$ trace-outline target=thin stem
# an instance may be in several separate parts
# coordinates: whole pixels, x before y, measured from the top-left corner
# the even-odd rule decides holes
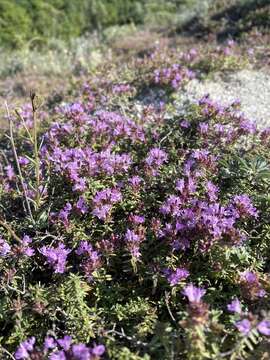
[[[170,308],[169,301],[169,295],[166,291],[165,293],[165,303],[170,316],[174,323],[175,321],[176,323],[176,319],[174,317]]]
[[[113,329],[106,332],[106,335],[111,333],[119,336],[128,340],[129,341],[131,341],[138,345],[147,346],[147,343],[143,342],[139,340],[137,340],[135,336],[130,336],[126,335],[123,329],[124,328],[121,328],[121,332],[117,331]]]
[[[35,164],[36,184],[36,200],[37,208],[39,208],[40,204],[40,168],[39,153],[38,144],[37,133],[37,129],[38,123],[37,125],[36,107],[34,103],[35,97],[36,97],[35,93],[31,93],[30,96],[32,105],[33,123],[33,131],[34,151]]]
[[[6,349],[1,345],[0,344],[0,349],[8,355],[12,360],[16,360],[14,356]]]
[[[16,115],[17,115],[22,122],[23,125],[25,130],[26,130],[28,136],[32,144],[34,143],[32,142],[34,142],[31,134],[27,126],[23,117],[19,112],[18,110],[15,110]]]
[[[8,118],[9,122],[9,125],[10,139],[13,153],[17,168],[19,176],[19,178],[23,192],[26,203],[28,213],[30,217],[32,222],[34,222],[34,221],[30,205],[26,190],[25,184],[24,183],[22,174],[18,158],[15,144],[14,140],[13,131],[13,125],[12,118],[11,118],[7,102],[5,102],[5,105]]]
[[[6,223],[1,217],[0,219],[0,226],[4,227],[14,239],[20,243],[23,241],[20,238],[8,224],[9,223]]]

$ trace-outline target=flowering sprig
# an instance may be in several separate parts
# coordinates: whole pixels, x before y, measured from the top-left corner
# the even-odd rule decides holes
[[[180,283],[181,281],[186,279],[190,274],[188,270],[184,268],[178,268],[174,271],[166,270],[167,279],[170,285],[173,286],[174,286]]]
[[[92,214],[102,220],[107,220],[109,217],[114,204],[118,203],[122,200],[122,196],[121,192],[117,189],[116,188],[110,189],[112,188],[107,188],[96,193],[93,199],[93,207]]]
[[[94,249],[92,245],[86,241],[82,241],[79,246],[76,250],[76,254],[83,258],[82,262],[81,262],[80,266],[82,269],[88,280],[91,281],[92,279],[92,275],[94,271],[101,267],[102,263],[101,255],[95,250]]]
[[[57,247],[52,247],[44,246],[39,249],[39,251],[46,259],[47,264],[53,269],[55,273],[64,273],[66,270],[66,265],[67,257],[71,250],[67,248],[66,247],[63,243],[59,243]]]
[[[47,336],[44,341],[43,346],[36,346],[36,338],[32,337],[22,342],[19,346],[14,354],[14,358],[17,360],[36,359],[64,360],[97,360],[101,359],[105,351],[104,345],[97,345],[95,344],[91,347],[81,343],[74,343],[71,336],[66,335],[62,338],[56,339],[50,336]]]

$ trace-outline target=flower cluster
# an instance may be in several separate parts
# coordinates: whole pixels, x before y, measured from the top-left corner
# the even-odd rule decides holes
[[[174,271],[166,271],[167,273],[167,279],[171,286],[174,286],[180,283],[181,281],[186,279],[189,275],[189,271],[183,268],[178,268]]]
[[[6,137],[0,152],[0,188],[1,208],[0,221],[1,323],[0,338],[16,359],[47,360],[96,360],[104,356],[113,360],[145,358],[166,359],[172,357],[211,358],[232,352],[234,358],[241,358],[241,353],[233,353],[254,338],[257,343],[270,334],[268,307],[269,297],[269,129],[260,130],[241,112],[238,100],[223,106],[206,95],[191,104],[176,105],[175,100],[183,85],[194,76],[190,69],[196,72],[202,59],[200,50],[192,49],[182,52],[157,45],[153,53],[137,59],[123,69],[109,65],[83,80],[83,88],[70,93],[69,102],[48,109],[48,122],[40,122],[39,112],[35,113],[38,123],[37,144],[33,138],[33,112],[24,113],[25,125],[14,129],[15,150],[5,145],[10,137]],[[215,50],[215,61],[233,59],[236,48],[234,42]],[[92,344],[91,339],[101,339],[105,346]],[[0,346],[0,358],[4,351]]]
[[[243,294],[244,297],[251,300],[258,298],[264,297],[266,293],[260,282],[257,274],[251,271],[247,270],[241,274],[240,279],[241,290]]]
[[[227,306],[228,311],[232,313],[237,315],[238,319],[240,317],[241,319],[236,321],[235,324],[236,327],[241,334],[247,337],[252,330],[254,328],[256,328],[259,332],[259,333],[266,336],[270,336],[270,321],[265,319],[266,320],[257,321],[256,317],[252,314],[251,313],[247,314],[242,310],[242,305],[238,298],[236,298],[230,302]]]
[[[80,265],[84,273],[88,279],[90,281],[92,277],[92,273],[102,265],[101,257],[99,253],[95,250],[94,250],[92,245],[86,241],[82,241],[76,251],[76,254],[82,257],[83,257],[83,259]]]
[[[197,287],[192,284],[188,284],[183,290],[183,295],[187,297],[189,301],[188,307],[188,311],[191,319],[195,324],[202,324],[206,322],[208,318],[208,305],[202,301],[202,297],[204,296],[206,292],[204,289]]]
[[[104,345],[95,345],[91,347],[81,343],[74,343],[71,336],[66,335],[62,338],[56,339],[48,335],[45,339],[42,347],[35,346],[36,338],[32,337],[22,342],[17,349],[14,355],[16,360],[37,359],[62,360],[96,360],[101,359],[103,354],[105,353],[105,349]]]
[[[122,197],[121,193],[118,189],[114,188],[107,188],[96,193],[93,199],[93,207],[92,214],[98,218],[102,220],[107,220],[109,217],[113,207],[113,205],[121,201]]]
[[[59,243],[57,247],[50,247],[44,246],[39,249],[39,251],[46,259],[46,263],[50,265],[53,269],[55,273],[64,273],[66,269],[66,263],[67,257],[71,250],[66,248],[64,244],[60,243]]]
[[[177,89],[191,79],[194,78],[195,74],[190,70],[181,66],[181,65],[177,64],[173,64],[172,66],[167,68],[157,69],[154,72],[154,80],[155,84],[162,85],[168,85],[172,87],[173,89]]]

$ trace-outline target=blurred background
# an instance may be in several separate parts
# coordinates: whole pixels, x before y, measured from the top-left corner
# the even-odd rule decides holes
[[[263,52],[266,57],[269,46],[270,8],[270,0],[0,0],[0,99],[9,96],[17,98],[27,96],[28,90],[25,85],[36,87],[38,83],[39,91],[45,95],[49,92],[61,90],[67,80],[72,81],[82,74],[86,74],[96,69],[105,57],[134,54],[141,56],[158,44],[166,43],[174,47],[176,43],[181,46],[190,45],[194,43],[196,47],[222,43],[232,38],[239,43],[252,42],[252,46],[263,42]]]
[[[219,39],[229,34],[237,36],[255,26],[262,28],[269,27],[270,21],[269,11],[270,1],[266,0],[0,0],[0,43],[2,47],[13,48],[18,48],[27,44],[33,47],[48,45],[54,40],[63,40],[67,41],[96,32],[106,40],[118,33],[132,31],[136,27],[162,31],[169,30],[173,32],[191,32],[197,36],[204,36],[210,33],[216,33]]]

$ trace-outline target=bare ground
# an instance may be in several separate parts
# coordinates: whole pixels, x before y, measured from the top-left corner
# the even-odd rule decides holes
[[[239,99],[241,103],[241,108],[248,118],[257,122],[259,126],[263,126],[270,125],[270,73],[248,69],[246,69],[230,74],[222,75],[217,75],[214,79],[202,81],[195,79],[188,84],[186,89],[188,98],[197,99],[205,94],[209,94],[211,98],[225,104],[229,103],[235,99]]]

